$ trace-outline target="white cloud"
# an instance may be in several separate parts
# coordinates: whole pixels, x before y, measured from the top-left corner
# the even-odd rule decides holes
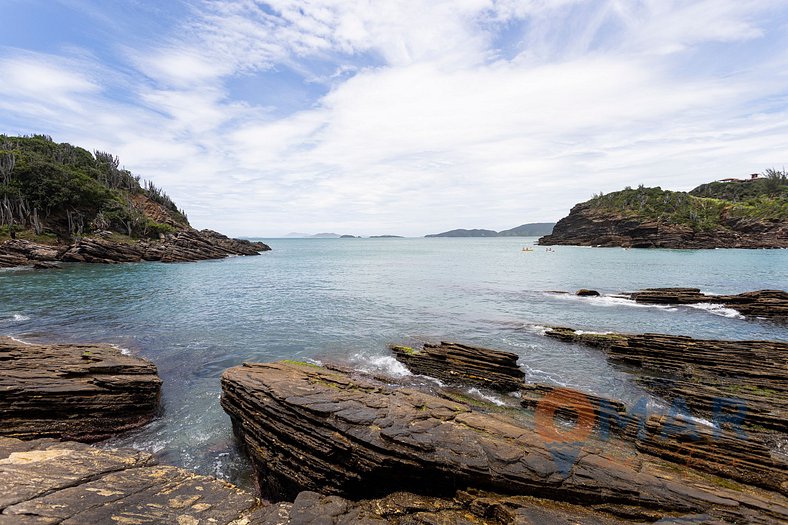
[[[685,189],[707,180],[783,164],[788,138],[788,59],[783,33],[776,33],[772,19],[781,9],[778,1],[539,1],[488,0],[387,2],[310,0],[300,2],[239,0],[205,2],[203,11],[150,48],[127,52],[128,62],[145,76],[109,80],[113,90],[124,84],[122,98],[107,95],[107,63],[0,51],[0,72],[9,71],[11,82],[0,81],[3,111],[17,119],[28,117],[58,139],[117,152],[128,168],[166,188],[197,225],[239,234],[275,234],[293,230],[417,234],[457,227],[508,228],[523,222],[561,218],[571,205],[594,193],[642,183]],[[230,97],[229,80],[265,71],[275,78],[281,66],[329,86],[329,93],[292,114],[277,116],[266,107]],[[27,91],[25,87],[43,66],[48,83]],[[738,60],[729,64],[714,54],[731,52]],[[499,52],[501,32],[506,32],[508,53]],[[64,102],[59,111],[49,101]]]

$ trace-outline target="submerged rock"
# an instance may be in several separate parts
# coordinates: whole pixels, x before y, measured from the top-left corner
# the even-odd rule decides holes
[[[28,344],[6,337],[0,337],[0,413],[2,417],[0,435],[25,439],[48,437],[66,438],[81,441],[95,441],[144,425],[154,416],[158,408],[161,383],[155,365],[141,358],[124,355],[115,347],[104,345],[88,345],[70,344],[50,345]]]
[[[524,383],[525,373],[517,366],[518,354],[454,343],[443,342],[439,344],[424,344],[421,350],[399,345],[390,346],[396,359],[405,365],[411,372],[436,378],[448,382],[465,384],[505,392],[517,391]]]
[[[479,413],[470,407],[409,388],[399,387],[339,370],[283,362],[270,364],[249,364],[227,370],[222,378],[222,405],[231,417],[236,433],[252,457],[263,494],[277,500],[294,498],[303,490],[356,499],[383,497],[402,490],[444,497],[469,488],[494,492],[499,496],[529,496],[548,499],[559,504],[577,504],[626,519],[655,521],[664,518],[698,514],[700,524],[724,517],[743,523],[777,523],[788,518],[788,507],[774,496],[727,489],[686,474],[668,471],[622,442],[565,441],[504,413]],[[473,513],[466,521],[435,520],[424,523],[474,523]],[[530,523],[524,517],[498,523]],[[333,500],[332,506],[343,506],[342,500]],[[295,508],[283,506],[284,514]]]

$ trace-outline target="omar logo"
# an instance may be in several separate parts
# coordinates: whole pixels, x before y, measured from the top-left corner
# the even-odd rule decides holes
[[[719,439],[724,431],[734,432],[739,439],[746,439],[747,435],[742,428],[747,412],[746,404],[740,399],[721,398],[711,401],[712,420],[708,421],[692,416],[683,397],[674,399],[668,407],[660,407],[645,397],[641,398],[628,411],[621,405],[612,401],[587,395],[581,392],[566,388],[555,388],[544,395],[536,405],[534,415],[536,432],[544,441],[552,456],[556,469],[565,479],[570,476],[584,445],[590,441],[605,442],[614,433],[624,436],[632,436],[635,441],[650,439],[666,440],[675,439],[688,440]],[[660,424],[648,425],[656,421]]]

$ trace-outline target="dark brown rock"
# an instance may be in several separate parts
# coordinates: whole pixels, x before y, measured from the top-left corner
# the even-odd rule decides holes
[[[123,355],[119,349],[105,345],[42,345],[22,343],[10,338],[0,337],[0,435],[25,439],[52,437],[89,441],[95,441],[143,425],[153,417],[158,408],[160,384],[155,365],[141,358]]]
[[[667,459],[690,462],[697,468],[742,482],[788,493],[788,463],[785,451],[788,411],[788,343],[769,341],[734,341],[700,340],[687,337],[656,334],[631,335],[578,333],[568,328],[553,328],[546,335],[568,342],[581,343],[604,350],[611,361],[632,372],[641,385],[670,403],[673,417],[652,419],[640,422],[648,427],[637,443],[640,449]],[[689,415],[704,417],[720,426],[716,430],[696,422],[676,423],[678,416]],[[669,423],[675,427],[672,431],[664,431]]]
[[[283,503],[262,509],[253,522],[260,525],[298,524],[303,525],[381,525],[385,524],[436,525],[614,525],[629,523],[606,514],[575,505],[562,504],[525,496],[516,497],[470,491],[460,491],[454,498],[441,498],[416,495],[411,493],[399,492],[374,500],[351,501],[337,496],[325,496],[312,492],[301,492],[293,503]]]
[[[173,467],[156,465],[151,455],[140,451],[101,449],[78,443],[41,440],[25,442],[0,436],[0,525],[50,525],[169,524],[188,525],[209,524],[224,525],[249,523],[249,516],[256,510],[257,502],[253,496],[223,482]]]
[[[449,382],[466,384],[504,392],[516,391],[523,385],[525,374],[517,365],[518,355],[512,353],[454,343],[443,342],[439,344],[424,344],[420,351],[406,346],[394,345],[390,347],[397,360],[404,364],[411,372],[432,377]]]
[[[11,240],[0,244],[0,267],[24,266],[37,264],[44,268],[57,261],[72,262],[101,263],[105,264],[143,261],[182,262],[217,259],[238,255],[251,256],[270,249],[265,243],[234,239],[210,230],[199,231],[188,228],[163,236],[161,240],[117,241],[101,232],[93,237],[84,237],[66,245],[50,246],[23,240]]]
[[[656,519],[683,514],[707,514],[712,517],[731,516],[740,522],[776,523],[788,518],[788,510],[783,501],[767,493],[749,494],[719,487],[682,475],[657,475],[647,457],[633,450],[624,456],[621,443],[606,442],[602,447],[593,442],[573,444],[571,461],[559,461],[555,453],[567,443],[552,442],[539,432],[506,415],[476,413],[469,407],[408,388],[394,386],[344,372],[291,363],[243,365],[224,372],[222,405],[230,415],[237,433],[251,455],[264,493],[275,498],[294,497],[302,490],[318,490],[324,494],[356,498],[378,497],[405,489],[433,495],[447,494],[470,487],[513,496],[527,495],[568,503],[577,503],[620,516]]]
[[[733,308],[746,317],[772,319],[782,321],[788,321],[788,292],[780,290],[761,290],[732,295],[707,295],[702,293],[696,288],[652,288],[629,294],[630,298],[639,303],[675,305],[683,305],[703,303],[721,304],[726,307]]]
[[[577,291],[575,295],[580,296],[600,296],[599,292],[595,290],[585,289],[581,289]]]

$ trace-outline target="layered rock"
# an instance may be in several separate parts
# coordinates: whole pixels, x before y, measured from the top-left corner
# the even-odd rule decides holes
[[[724,218],[720,224],[710,229],[698,230],[687,225],[660,221],[627,213],[623,214],[597,208],[592,200],[574,206],[567,217],[560,220],[555,226],[552,233],[539,239],[539,245],[567,245],[617,247],[699,249],[718,248],[788,248],[788,223],[784,220],[763,220],[743,218]]]
[[[518,354],[454,343],[443,342],[439,344],[424,344],[421,350],[399,345],[390,346],[396,358],[413,373],[430,376],[448,382],[465,384],[505,392],[517,391],[523,385],[525,374],[517,364]]]
[[[326,496],[312,492],[301,492],[293,503],[282,503],[263,509],[256,518],[260,521],[260,525],[279,525],[289,523],[303,525],[379,525],[387,524],[416,525],[537,525],[617,525],[628,523],[605,513],[593,511],[577,505],[559,504],[546,500],[523,496],[506,496],[470,490],[460,491],[454,498],[439,498],[400,492],[375,500],[352,501],[338,496]]]
[[[696,288],[649,288],[627,295],[633,300],[640,303],[652,304],[683,305],[703,303],[704,304],[720,304],[736,310],[746,317],[772,319],[782,321],[788,321],[788,292],[781,290],[761,290],[731,295],[706,295]]]
[[[0,244],[0,267],[11,267],[58,261],[71,262],[106,263],[138,262],[143,261],[180,262],[216,259],[237,255],[252,256],[264,251],[269,251],[270,247],[261,242],[233,239],[210,230],[200,231],[188,228],[172,234],[163,235],[160,240],[117,241],[111,236],[98,236],[81,238],[68,245],[49,246],[22,240],[11,240]]]
[[[0,436],[30,439],[45,437],[67,438],[82,441],[96,441],[143,425],[155,415],[159,404],[160,381],[155,365],[141,358],[124,355],[118,348],[105,345],[46,345],[28,344],[6,337],[0,337]]]
[[[744,482],[788,493],[788,456],[785,451],[788,413],[788,343],[769,341],[734,341],[700,340],[687,337],[652,334],[635,335],[578,333],[568,328],[556,328],[548,331],[546,335],[569,342],[583,343],[604,350],[610,359],[635,374],[640,384],[669,403],[668,418],[641,419],[638,425],[647,425],[648,432],[640,435],[639,448],[653,454],[673,460],[691,458],[692,463],[707,471]],[[691,415],[704,417],[717,427],[709,427],[692,421],[676,424],[676,418]],[[674,425],[673,431],[665,425]]]
[[[251,454],[263,493],[277,499],[294,497],[302,490],[319,490],[325,494],[356,498],[375,497],[406,489],[434,495],[447,494],[470,487],[513,496],[527,495],[574,504],[632,519],[659,519],[669,516],[700,514],[742,522],[775,523],[788,518],[788,509],[782,500],[767,493],[755,494],[726,489],[683,474],[669,474],[636,451],[623,449],[621,443],[571,443],[553,440],[539,428],[532,429],[516,418],[500,414],[475,412],[468,406],[408,388],[398,387],[341,371],[285,362],[270,364],[249,364],[226,371],[222,378],[222,405],[230,415],[237,434]]]
[[[25,441],[0,437],[0,525],[167,524],[190,525],[206,524],[223,525],[250,523],[250,516],[258,510],[255,496],[223,482],[170,466],[157,466],[151,455],[141,451],[100,449],[78,443],[47,440]]]

